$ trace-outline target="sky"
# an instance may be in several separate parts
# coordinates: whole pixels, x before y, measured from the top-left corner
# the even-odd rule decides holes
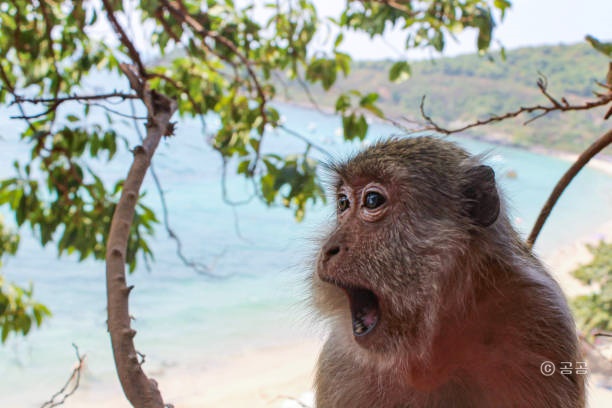
[[[601,40],[612,41],[612,0],[511,0],[513,6],[506,13],[504,21],[499,23],[494,33],[494,39],[499,40],[506,49],[511,49],[527,46],[583,43],[585,35],[590,34]],[[379,39],[371,40],[367,35],[354,32],[345,33],[344,42],[340,48],[357,60],[372,59],[422,59],[441,55],[432,50],[403,50],[406,34],[399,29],[386,34],[384,40]],[[476,31],[470,30],[459,35],[457,43],[452,38],[447,39],[444,55],[453,55],[476,52]],[[134,17],[133,21],[125,22],[130,34],[145,57],[154,57],[152,50],[148,45],[150,33],[133,25],[139,19]],[[339,17],[347,0],[313,0],[317,8],[320,17]],[[315,37],[314,49],[329,50],[336,34],[322,28],[320,37]],[[235,0],[236,5],[256,3],[255,18],[265,22],[267,13],[263,5],[270,0]],[[116,38],[106,20],[101,18],[97,29],[92,30],[107,41],[115,42]],[[500,48],[494,44],[493,49]]]
[[[586,34],[590,34],[601,40],[612,40],[612,0],[512,0],[512,7],[506,14],[504,21],[498,25],[494,35],[507,50],[525,46],[567,44],[582,42]],[[404,48],[405,34],[397,31],[389,34],[385,41],[371,41],[367,35],[352,33],[345,34],[345,39],[342,50],[347,52],[355,59],[376,59],[405,57],[412,58],[420,58],[432,56],[431,52],[413,51],[406,54],[397,53]],[[460,35],[458,44],[449,38],[444,55],[453,55],[476,51],[475,32]],[[320,14],[326,16],[338,16],[345,4],[345,0],[314,0]]]

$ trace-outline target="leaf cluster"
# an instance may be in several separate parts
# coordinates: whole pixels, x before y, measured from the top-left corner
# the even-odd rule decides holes
[[[303,219],[308,203],[325,199],[317,171],[317,161],[311,157],[313,144],[303,136],[303,151],[282,155],[261,152],[267,131],[281,127],[279,112],[269,104],[293,80],[306,89],[317,85],[326,91],[351,73],[351,57],[342,51],[343,30],[358,30],[378,36],[388,27],[398,23],[409,32],[405,47],[430,47],[441,52],[446,36],[471,27],[479,31],[478,49],[483,51],[490,43],[494,25],[493,10],[504,11],[510,3],[496,0],[429,0],[408,3],[409,10],[398,9],[390,4],[350,1],[341,17],[322,22],[311,0],[294,0],[239,3],[229,0],[146,0],[139,2],[112,0],[100,2],[18,0],[0,3],[0,103],[11,105],[24,125],[20,137],[30,148],[30,158],[24,162],[13,162],[14,176],[0,181],[0,204],[11,211],[18,227],[29,226],[42,245],[55,244],[59,254],[74,254],[80,258],[103,258],[110,220],[124,181],[104,179],[98,169],[113,162],[119,150],[128,150],[134,141],[121,137],[116,117],[126,115],[125,99],[137,97],[129,88],[117,91],[100,82],[91,96],[84,82],[95,75],[120,75],[119,62],[133,61],[148,87],[177,100],[179,116],[200,118],[204,125],[219,124],[205,127],[211,147],[223,157],[223,163],[237,165],[237,173],[252,181],[258,197],[268,205],[279,204],[293,209],[297,220]],[[378,93],[350,90],[335,98],[336,111],[342,115],[345,139],[363,139],[369,130],[365,112],[383,117]],[[150,209],[139,203],[131,230],[126,261],[134,271],[137,259],[153,257],[148,242],[158,218]],[[341,29],[329,51],[312,50],[316,33],[331,26]],[[145,64],[129,39],[138,30],[151,42],[145,46],[160,58]],[[98,33],[107,20],[130,26],[118,42]],[[399,82],[410,76],[411,66],[404,61],[391,68],[390,78]],[[103,112],[105,120],[99,121],[92,111]],[[23,291],[16,298],[28,299],[31,292]],[[263,7],[265,18],[258,14],[257,7]]]
[[[598,290],[589,294],[576,297],[572,301],[572,305],[579,324],[587,333],[596,329],[608,331],[612,331],[612,243],[608,243],[601,241],[597,246],[589,245],[588,247],[594,257],[590,263],[582,266],[572,272],[573,276],[586,285],[594,285]]]
[[[20,334],[24,336],[28,334],[34,324],[39,327],[42,323],[44,318],[49,317],[51,314],[47,307],[42,304],[32,300],[33,290],[31,285],[26,289],[10,283],[6,283],[0,274],[0,339],[3,344],[6,341],[10,333]]]

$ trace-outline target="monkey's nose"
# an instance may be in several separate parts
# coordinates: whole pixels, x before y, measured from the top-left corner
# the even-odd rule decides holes
[[[325,262],[329,261],[332,257],[340,253],[341,249],[339,245],[331,245],[324,248],[324,254],[323,261]]]

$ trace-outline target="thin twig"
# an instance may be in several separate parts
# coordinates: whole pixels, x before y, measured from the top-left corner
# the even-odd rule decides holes
[[[235,44],[225,37],[214,31],[207,30],[194,18],[186,12],[186,8],[181,0],[177,0],[171,3],[167,0],[161,0],[163,6],[175,16],[178,20],[183,22],[192,28],[196,33],[202,37],[202,43],[210,52],[229,64],[237,71],[237,64],[230,59],[216,52],[206,44],[206,38],[211,38],[229,49],[240,61],[246,70],[250,79],[256,90],[259,100],[259,109],[262,120],[262,129],[269,121],[266,106],[268,99],[265,93],[258,77],[253,68],[253,62],[237,48]],[[255,171],[255,167],[259,161],[260,151],[259,147],[255,150],[255,160],[252,161],[253,167],[248,170],[252,173]],[[264,137],[263,131],[259,139]],[[261,140],[258,146],[262,145]]]
[[[134,94],[127,94],[116,91],[110,93],[91,95],[77,95],[75,94],[62,97],[40,98],[29,98],[17,95],[14,94],[14,100],[9,103],[9,106],[16,104],[20,107],[22,103],[39,104],[44,104],[49,106],[47,109],[36,114],[27,114],[21,109],[21,115],[11,116],[11,119],[25,119],[27,120],[34,119],[45,116],[51,113],[55,113],[57,109],[62,103],[70,101],[86,102],[98,100],[105,100],[113,98],[120,98],[122,102],[127,99],[135,99],[139,97]]]
[[[276,123],[275,126],[280,129],[281,129],[292,136],[304,142],[313,149],[318,151],[325,155],[328,160],[333,160],[333,156],[325,149],[316,144],[306,137],[295,131],[289,128],[284,125]]]
[[[447,135],[462,132],[469,129],[493,123],[499,122],[525,114],[532,113],[539,113],[534,117],[529,119],[523,124],[527,124],[535,120],[552,112],[559,111],[576,111],[587,110],[606,105],[612,101],[612,93],[601,95],[598,99],[584,102],[585,103],[572,105],[564,99],[560,103],[546,91],[546,83],[539,80],[538,86],[545,97],[551,102],[551,106],[543,105],[537,105],[525,107],[521,107],[517,110],[506,113],[502,115],[494,115],[485,119],[479,120],[458,128],[451,129],[440,126],[425,112],[425,102],[426,96],[422,97],[420,105],[421,116],[425,119],[427,125],[412,131],[413,133],[425,131],[433,131]]]
[[[147,79],[147,72],[138,52],[134,46],[133,42],[129,38],[117,20],[112,6],[108,0],[102,0],[109,21],[112,27],[119,37],[120,42],[127,48],[130,58],[137,67],[140,77]]]
[[[319,112],[325,114],[323,110],[319,105],[312,94],[312,93],[309,86],[305,83],[304,79],[298,74],[300,73],[296,73],[296,78],[298,83],[305,93],[310,102],[315,109]]]
[[[72,345],[75,350],[78,362],[68,379],[61,389],[54,394],[50,399],[41,405],[41,408],[52,408],[64,404],[67,399],[76,392],[80,383],[80,379],[86,355],[81,356],[77,345],[73,343]]]
[[[556,185],[543,207],[529,236],[526,241],[527,247],[532,248],[544,224],[557,201],[565,189],[582,168],[599,152],[612,143],[612,129],[600,137],[583,152],[561,178]]]
[[[115,98],[120,98],[121,100],[132,99],[138,99],[138,96],[134,94],[128,94],[116,91],[105,93],[106,94],[84,95],[80,95],[74,94],[62,97],[42,98],[30,98],[19,96],[15,96],[15,100],[8,104],[10,106],[19,103],[44,104],[55,103],[59,104],[68,101],[85,101],[106,99]]]
[[[117,110],[111,108],[103,104],[92,102],[85,102],[84,105],[86,105],[98,107],[103,109],[106,111],[115,115],[129,119],[136,120],[144,120],[148,119],[146,117],[142,117],[131,115],[126,114]]]
[[[164,226],[170,238],[176,242],[176,253],[180,260],[187,266],[199,273],[208,275],[211,274],[211,270],[207,265],[188,259],[184,254],[182,249],[183,245],[181,240],[171,227],[169,220],[169,212],[164,191],[156,171],[155,170],[153,160],[150,163],[150,171],[160,198],[162,208],[163,220]],[[140,129],[138,122],[134,120],[133,125],[141,142],[144,141],[144,137]],[[132,115],[135,115],[135,107],[130,100]]]
[[[180,92],[182,92],[188,99],[192,105],[194,110],[197,114],[202,115],[203,113],[201,107],[193,98],[188,89],[181,85],[174,79],[164,74],[158,73],[151,73],[150,76],[152,77],[156,77],[165,81],[169,83]]]
[[[258,95],[260,99],[261,113],[264,123],[268,123],[267,116],[263,107],[268,100],[258,78],[252,67],[252,62],[246,56],[241,53],[235,45],[228,39],[216,32],[207,30],[195,19],[184,11],[185,7],[180,0],[175,1],[181,7],[176,7],[167,0],[161,0],[164,7],[168,10],[177,18],[188,25],[198,34],[205,38],[211,38],[226,46],[239,59],[246,69],[256,89]],[[218,56],[232,65],[236,64],[216,54]]]
[[[0,61],[0,77],[2,80],[6,89],[10,92],[14,99],[19,98],[14,87],[11,83],[9,79],[7,74],[2,66],[2,64]],[[36,135],[38,130],[37,128],[27,116],[23,107],[22,103],[17,103],[18,108],[21,114],[24,118],[30,130]],[[47,130],[44,135],[39,135],[40,139],[41,138],[50,134]]]
[[[599,330],[595,330],[593,333],[593,337],[611,337],[612,339],[612,331]]]

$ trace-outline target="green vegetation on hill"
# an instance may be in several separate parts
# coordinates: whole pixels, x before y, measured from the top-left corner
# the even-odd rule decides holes
[[[605,80],[609,60],[586,44],[532,47],[519,49],[508,52],[505,62],[498,58],[494,61],[475,55],[467,55],[412,63],[412,78],[400,84],[390,83],[388,73],[393,61],[363,61],[354,63],[349,78],[340,78],[337,84],[328,92],[324,92],[319,86],[311,88],[311,92],[321,107],[333,108],[340,93],[354,88],[363,93],[376,92],[380,94],[379,106],[388,117],[397,118],[403,117],[422,121],[419,107],[422,96],[426,94],[425,110],[437,123],[445,127],[452,127],[515,110],[522,106],[548,103],[535,84],[540,72],[548,80],[548,91],[559,100],[564,96],[571,104],[594,98],[592,92],[604,90],[594,82]],[[469,135],[505,143],[544,147],[570,151],[580,151],[602,133],[606,128],[603,119],[607,107],[579,112],[554,113],[523,126],[529,115],[469,131]],[[307,104],[309,99],[300,85],[291,82],[284,96],[290,101]]]

